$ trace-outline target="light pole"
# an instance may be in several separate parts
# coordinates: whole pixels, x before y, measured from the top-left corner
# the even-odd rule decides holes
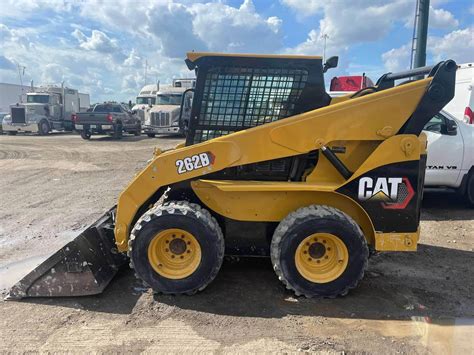
[[[326,33],[322,34],[321,38],[323,39],[323,62],[325,62],[326,54],[326,46],[327,40],[329,37]]]

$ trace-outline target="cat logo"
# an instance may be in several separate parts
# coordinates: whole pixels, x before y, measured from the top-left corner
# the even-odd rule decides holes
[[[408,204],[414,195],[414,191],[408,178],[404,177],[389,177],[391,178],[383,177],[376,178],[366,177],[362,177],[359,181],[358,194],[359,201],[376,201],[381,202],[383,208],[388,209],[404,209]]]

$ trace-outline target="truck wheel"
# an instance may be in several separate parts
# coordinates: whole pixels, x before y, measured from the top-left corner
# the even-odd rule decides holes
[[[141,125],[138,125],[137,129],[134,133],[135,136],[141,136],[142,132],[142,128]]]
[[[468,180],[466,188],[466,196],[468,203],[472,206],[470,207],[474,207],[474,171],[472,172],[471,172],[468,178]]]
[[[147,135],[149,138],[153,138],[157,135],[154,133],[147,133]]]
[[[119,124],[114,127],[113,138],[117,139],[121,139],[123,135],[123,126],[120,124]]]
[[[135,269],[137,277],[141,279],[156,292],[167,294],[186,294],[190,295],[202,290],[215,278],[222,264],[224,255],[224,241],[222,232],[217,222],[207,210],[198,205],[182,201],[172,201],[154,207],[145,213],[138,221],[132,230],[129,242],[129,256],[131,260],[131,266]]]
[[[368,263],[369,250],[363,234],[359,227],[348,215],[337,209],[327,206],[315,205],[301,208],[291,213],[281,221],[274,233],[271,244],[271,258],[274,269],[278,277],[285,285],[289,289],[293,290],[297,296],[303,295],[308,298],[317,297],[326,297],[333,298],[339,295],[346,295],[350,289],[355,288],[363,276]]]
[[[38,123],[38,131],[39,135],[45,136],[43,135],[48,135],[50,128],[49,123],[45,120],[43,120]]]
[[[8,133],[7,131],[8,135],[16,135],[17,133],[17,131],[8,131]]]
[[[81,133],[81,138],[85,140],[89,140],[90,139],[92,134],[91,133],[90,131],[86,130],[82,130]]]

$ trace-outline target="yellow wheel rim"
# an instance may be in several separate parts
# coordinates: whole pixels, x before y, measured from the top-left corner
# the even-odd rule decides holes
[[[201,258],[201,248],[199,243],[195,237],[190,233],[181,229],[166,229],[155,235],[149,245],[148,250],[148,259],[150,264],[158,274],[169,279],[182,279],[187,277],[194,273],[200,264]]]
[[[345,270],[348,264],[349,254],[346,246],[340,238],[332,234],[326,233],[315,233],[304,239],[299,245],[295,254],[295,261],[297,270],[305,279],[314,283],[328,283],[338,278]]]

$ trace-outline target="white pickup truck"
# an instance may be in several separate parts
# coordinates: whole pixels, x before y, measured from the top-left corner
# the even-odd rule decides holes
[[[456,190],[465,197],[474,208],[474,126],[455,119],[452,115],[443,110],[435,116],[425,125],[424,130],[428,139],[428,150],[427,165],[425,179],[425,187],[448,188]]]

